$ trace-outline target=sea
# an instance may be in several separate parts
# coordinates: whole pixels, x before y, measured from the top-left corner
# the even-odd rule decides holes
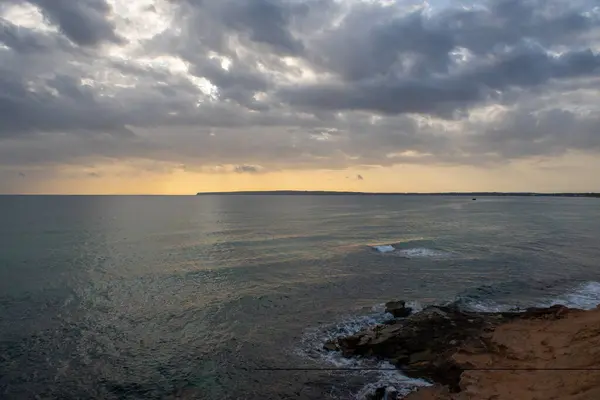
[[[326,340],[387,320],[383,302],[403,299],[418,311],[427,305],[455,302],[468,309],[493,311],[559,304],[588,309],[600,304],[600,198],[516,197],[411,196],[210,195],[196,196],[0,196],[0,399],[366,399],[377,386],[394,386],[403,393],[429,383],[408,378],[377,360],[347,359],[321,348]]]

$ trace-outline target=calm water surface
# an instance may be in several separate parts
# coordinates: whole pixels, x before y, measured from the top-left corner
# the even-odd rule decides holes
[[[481,198],[474,202],[468,197],[304,196],[103,197],[4,196],[0,200],[0,398],[123,399],[194,398],[205,399],[353,398],[374,376],[324,371],[254,371],[263,367],[324,367],[335,365],[317,350],[323,334],[357,324],[374,315],[373,306],[396,297],[424,304],[459,299],[470,307],[485,309],[561,302],[589,308],[600,300],[600,200],[581,198]],[[395,252],[380,254],[370,246],[393,244]]]

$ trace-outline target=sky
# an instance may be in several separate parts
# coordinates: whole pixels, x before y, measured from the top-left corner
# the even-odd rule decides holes
[[[600,191],[600,41],[600,3],[596,0],[429,0],[0,0],[0,193],[137,194],[191,194],[201,191],[299,189],[399,192],[462,191]]]

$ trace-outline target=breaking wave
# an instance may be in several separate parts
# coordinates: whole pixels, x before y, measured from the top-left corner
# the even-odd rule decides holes
[[[403,248],[399,246],[397,247],[391,244],[386,244],[380,245],[371,246],[371,249],[378,253],[412,259],[415,258],[447,258],[451,256],[451,254],[447,252],[427,247]]]
[[[367,358],[345,358],[340,352],[323,350],[323,346],[326,342],[340,337],[352,335],[365,328],[390,321],[395,318],[389,313],[385,313],[385,304],[378,304],[372,308],[372,312],[366,315],[346,317],[339,322],[321,326],[316,328],[308,329],[302,337],[300,347],[295,351],[298,355],[316,362],[336,368],[346,368],[357,369],[346,373],[363,376],[368,382],[352,396],[358,400],[363,400],[374,394],[375,390],[380,387],[392,387],[402,396],[406,395],[418,387],[431,385],[424,380],[409,378],[402,374],[389,363]],[[413,308],[414,313],[422,310],[422,306],[417,302],[407,302],[407,306]],[[366,370],[360,371],[361,368]]]
[[[596,308],[600,303],[600,282],[591,281],[582,284],[574,288],[563,295],[552,300],[550,305],[557,304],[565,305],[567,307],[583,309],[587,310]]]
[[[381,253],[385,253],[392,252],[396,251],[396,248],[391,245],[381,245],[377,246],[373,246],[372,248],[376,251]]]
[[[548,307],[559,304],[567,307],[587,310],[596,308],[600,303],[600,282],[588,281],[574,286],[564,287],[560,289],[550,287],[544,290],[534,287],[527,288],[524,283],[513,283],[511,288],[503,287],[509,285],[485,286],[477,288],[464,295],[457,297],[456,303],[463,309],[478,312],[496,312],[521,311],[531,307]],[[515,297],[523,297],[522,291],[530,290],[532,294],[527,300],[521,299],[511,299],[510,293]],[[494,298],[500,292],[502,299]]]
[[[414,248],[410,249],[399,250],[397,254],[404,256],[408,258],[445,258],[449,256],[449,253],[433,249],[427,248]]]

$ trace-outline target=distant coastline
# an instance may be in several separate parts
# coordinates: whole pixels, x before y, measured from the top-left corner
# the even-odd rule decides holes
[[[274,191],[243,191],[221,192],[198,192],[197,196],[214,195],[297,195],[304,196],[308,195],[315,196],[337,196],[344,195],[367,196],[457,196],[480,197],[517,196],[522,197],[526,196],[537,197],[591,197],[600,198],[600,193],[547,193],[525,192],[450,192],[428,193],[401,193],[403,192],[389,193],[361,192],[343,191],[308,191],[286,190],[276,190]]]

